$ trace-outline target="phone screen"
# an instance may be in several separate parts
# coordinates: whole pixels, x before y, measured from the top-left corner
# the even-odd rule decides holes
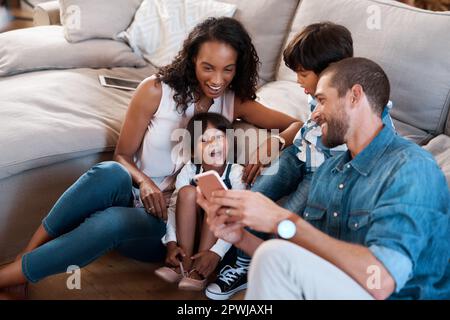
[[[104,77],[105,81],[106,84],[109,85],[125,87],[129,88],[136,89],[140,83],[139,81],[133,81],[124,79],[112,78],[108,77]]]

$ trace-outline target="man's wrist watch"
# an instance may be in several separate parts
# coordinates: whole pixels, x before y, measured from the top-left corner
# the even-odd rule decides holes
[[[271,138],[275,138],[278,139],[281,145],[280,149],[278,150],[283,150],[285,146],[286,142],[284,138],[279,135],[272,135]]]
[[[277,230],[277,232],[278,236],[282,238],[287,240],[293,238],[297,231],[297,227],[296,223],[297,219],[284,219],[278,223]]]

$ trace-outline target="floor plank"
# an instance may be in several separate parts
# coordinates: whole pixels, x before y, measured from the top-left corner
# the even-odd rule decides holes
[[[68,290],[66,283],[71,274],[61,274],[49,277],[37,283],[29,285],[29,299],[36,300],[77,300],[81,299],[86,300],[186,300],[202,300],[207,299],[203,292],[180,291],[175,285],[167,283],[154,275],[154,270],[162,265],[161,264],[151,263],[145,263],[126,258],[117,253],[113,252],[97,260],[81,270],[81,289]],[[232,299],[244,299],[244,292],[241,292]]]

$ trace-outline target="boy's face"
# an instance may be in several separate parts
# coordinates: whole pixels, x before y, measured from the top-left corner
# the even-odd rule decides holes
[[[314,96],[319,77],[312,71],[301,68],[296,72],[297,74],[297,81],[301,86],[304,90],[306,94],[309,94]]]

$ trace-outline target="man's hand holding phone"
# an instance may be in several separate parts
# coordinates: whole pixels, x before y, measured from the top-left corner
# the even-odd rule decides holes
[[[243,225],[239,222],[235,222],[229,223],[228,220],[233,219],[233,217],[219,214],[219,210],[223,206],[211,204],[210,200],[214,191],[226,191],[228,189],[215,171],[209,171],[194,177],[194,181],[197,183],[197,202],[205,211],[207,215],[207,221],[210,228],[216,237],[224,240],[230,243],[234,244],[240,241],[243,235]]]

